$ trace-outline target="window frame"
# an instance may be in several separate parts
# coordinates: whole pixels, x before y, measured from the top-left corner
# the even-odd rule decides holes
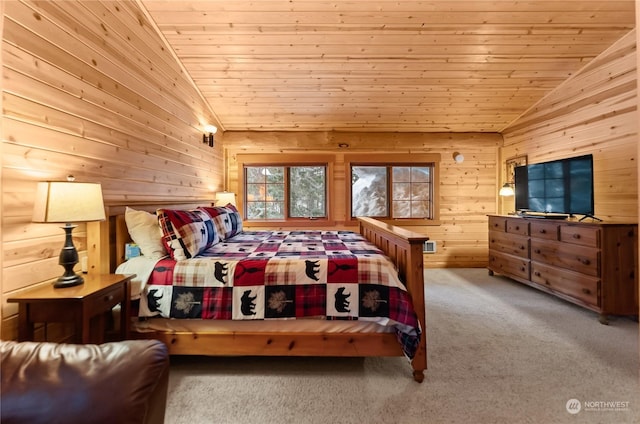
[[[387,204],[389,217],[376,217],[378,220],[398,225],[440,225],[439,206],[439,170],[441,158],[441,154],[364,154],[360,155],[348,154],[345,157],[345,169],[347,186],[346,189],[346,212],[348,221],[357,221],[357,217],[351,216],[353,210],[352,199],[352,166],[384,166],[388,168],[389,175],[391,174],[393,166],[432,166],[433,172],[431,183],[431,188],[432,218],[393,218],[392,179],[391,175],[387,176],[387,185],[388,195]]]
[[[238,169],[238,186],[242,193],[238,202],[238,208],[247,224],[251,226],[275,225],[282,226],[330,226],[335,225],[332,208],[332,201],[329,194],[333,192],[334,159],[332,155],[300,154],[284,155],[266,154],[243,154],[237,155]],[[285,167],[285,197],[284,201],[285,207],[285,217],[281,219],[247,219],[247,207],[245,198],[246,192],[245,167],[262,167]],[[291,217],[289,209],[290,195],[290,175],[288,167],[303,167],[306,166],[321,166],[325,168],[325,209],[326,217],[322,218],[300,217]]]

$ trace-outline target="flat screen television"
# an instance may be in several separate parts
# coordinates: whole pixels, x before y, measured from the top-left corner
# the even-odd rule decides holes
[[[558,214],[594,216],[593,156],[590,154],[581,156],[522,166],[515,168],[515,207],[518,212],[537,212]]]

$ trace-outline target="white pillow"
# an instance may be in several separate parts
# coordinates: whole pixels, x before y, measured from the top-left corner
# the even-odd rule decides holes
[[[132,239],[139,247],[143,256],[154,259],[159,259],[168,255],[162,241],[162,231],[159,225],[156,215],[148,212],[135,210],[127,206],[125,212],[125,221],[130,235]]]

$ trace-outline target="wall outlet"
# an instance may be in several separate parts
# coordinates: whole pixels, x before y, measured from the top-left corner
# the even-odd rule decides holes
[[[424,242],[423,251],[425,253],[435,253],[436,251],[436,241],[430,240]]]

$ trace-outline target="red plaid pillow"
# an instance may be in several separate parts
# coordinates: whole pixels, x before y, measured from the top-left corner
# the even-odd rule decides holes
[[[225,240],[242,231],[242,222],[238,210],[232,204],[228,204],[224,207],[208,207],[204,206],[197,208],[204,211],[213,219],[213,220],[221,240]]]
[[[231,237],[236,234],[243,230],[243,225],[240,213],[235,206],[229,203],[224,207],[230,211],[229,213],[231,224],[231,231],[227,234],[227,238]]]
[[[214,223],[212,219],[207,213],[200,210],[193,210],[189,211],[164,209],[158,209],[157,212],[159,223],[163,233],[163,242],[171,257],[176,260],[182,260],[194,257],[219,241],[218,235],[214,227]]]
[[[210,207],[202,206],[197,208],[203,211],[209,215],[212,219],[214,223],[216,231],[222,242],[223,241],[228,238],[227,235],[231,229],[231,222],[229,216],[229,210],[223,207]]]

